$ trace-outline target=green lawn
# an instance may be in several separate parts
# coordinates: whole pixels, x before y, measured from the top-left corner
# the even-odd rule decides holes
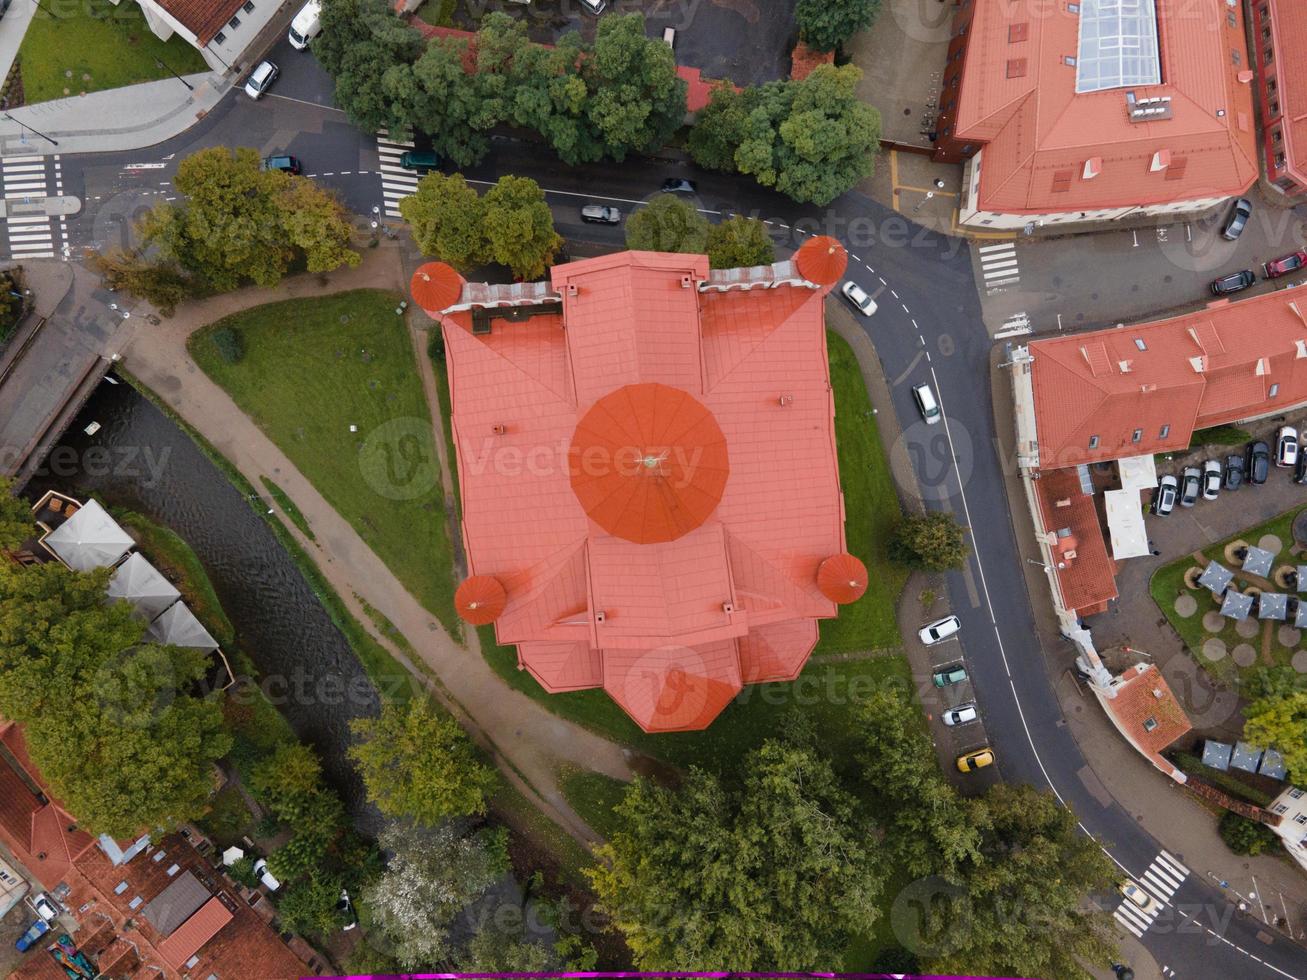
[[[1229,652],[1239,643],[1250,643],[1259,653],[1254,666],[1263,665],[1261,633],[1246,639],[1237,634],[1234,620],[1227,620],[1219,633],[1207,633],[1202,623],[1204,613],[1221,607],[1207,589],[1186,589],[1184,581],[1185,572],[1198,564],[1187,555],[1158,569],[1150,580],[1150,593],[1159,608],[1179,635],[1197,663],[1222,682],[1238,685],[1246,669],[1237,667],[1229,655],[1214,662],[1202,654],[1203,643],[1214,636],[1223,640]],[[1223,554],[1226,543],[1240,539],[1254,545],[1266,534],[1277,535],[1283,546],[1273,565],[1296,564],[1298,559],[1291,555],[1293,520],[1303,508],[1299,507],[1203,549],[1202,554],[1231,568],[1236,574],[1235,585],[1241,589],[1248,584],[1226,560]],[[1294,648],[1286,648],[1279,643],[1273,627],[1270,652],[1275,664],[1288,665],[1294,652],[1307,646],[1303,640]],[[1192,616],[1182,617],[1175,610],[1175,599],[1184,593],[1196,598],[1198,609]]]
[[[76,3],[40,4],[18,50],[25,101],[33,103],[171,77],[170,69],[181,75],[210,70],[198,51],[176,35],[167,42],[159,40],[148,27],[138,4],[126,1],[115,6],[107,0],[82,0]],[[161,60],[166,67],[159,67],[155,61]],[[173,80],[180,90],[183,83]]]
[[[260,480],[268,492],[272,502],[276,507],[281,509],[286,516],[309,541],[316,541],[315,536],[303,514],[289,497],[276,483],[265,476],[261,476]]]
[[[452,553],[446,530],[444,502],[429,413],[404,320],[393,312],[402,297],[386,291],[360,290],[327,296],[265,305],[231,316],[192,335],[188,347],[197,362],[284,452],[392,570],[411,594],[457,637],[462,629],[454,611]],[[222,360],[210,338],[217,327],[232,327],[242,334],[246,354],[237,364]]]

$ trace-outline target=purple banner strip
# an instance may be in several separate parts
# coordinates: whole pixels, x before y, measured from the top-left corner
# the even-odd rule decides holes
[[[799,972],[723,972],[597,972],[479,973],[440,973],[342,976],[338,977],[303,978],[300,980],[511,980],[551,980],[555,978],[577,978],[581,980],[628,980],[681,980],[685,978],[705,978],[711,980],[766,978],[792,978],[796,980],[807,978],[834,978],[838,980],[1014,980],[1014,978],[994,978],[990,977],[871,973]]]

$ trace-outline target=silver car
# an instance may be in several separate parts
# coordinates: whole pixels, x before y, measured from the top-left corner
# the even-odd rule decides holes
[[[951,727],[969,723],[978,719],[978,710],[975,702],[967,702],[944,712],[942,718],[945,725]]]
[[[279,75],[279,69],[273,62],[265,60],[260,63],[248,77],[245,87],[246,95],[255,100],[260,99],[268,90]]]
[[[877,305],[870,295],[865,292],[860,286],[851,281],[846,281],[841,288],[841,293],[851,305],[863,315],[868,316],[873,315],[877,309]]]

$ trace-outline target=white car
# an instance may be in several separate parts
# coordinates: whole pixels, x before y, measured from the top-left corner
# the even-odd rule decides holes
[[[58,917],[60,913],[58,908],[50,897],[46,893],[42,892],[32,898],[31,903],[34,910],[43,921],[52,921]]]
[[[266,859],[261,858],[255,862],[253,869],[255,873],[269,890],[275,892],[280,888],[280,882],[268,871]]]
[[[942,716],[944,724],[951,727],[960,725],[975,721],[978,717],[978,711],[976,706],[973,702],[969,702],[945,711]]]
[[[1151,911],[1157,903],[1144,889],[1134,882],[1126,880],[1119,884],[1119,890],[1126,900],[1136,907],[1145,912]]]
[[[279,75],[279,69],[273,62],[265,60],[260,63],[249,76],[245,85],[246,94],[252,99],[258,100],[265,94]]]
[[[928,424],[938,424],[942,418],[942,413],[934,394],[929,384],[923,383],[912,387],[911,392],[924,421]]]
[[[1281,467],[1292,467],[1296,465],[1299,452],[1298,432],[1295,428],[1284,426],[1277,431],[1276,442],[1276,466]]]
[[[864,316],[873,315],[877,309],[877,305],[870,295],[865,292],[860,286],[851,281],[846,281],[841,288],[841,292],[848,302]]]
[[[1216,460],[1209,460],[1204,463],[1202,481],[1202,497],[1206,500],[1213,500],[1218,498],[1222,483],[1222,464]]]
[[[954,615],[949,616],[928,624],[919,630],[919,639],[923,644],[932,645],[939,643],[957,634],[961,627],[960,620]]]

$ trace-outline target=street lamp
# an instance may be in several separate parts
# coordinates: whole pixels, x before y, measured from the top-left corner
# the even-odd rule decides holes
[[[47,135],[36,130],[32,127],[16,119],[9,112],[3,112],[3,116],[10,121],[18,124],[22,128],[26,129],[48,141],[53,145],[59,145],[57,140]]]
[[[185,85],[189,90],[193,91],[194,87],[168,65],[163,62],[162,59],[156,57],[155,62],[157,67],[166,70]]]

